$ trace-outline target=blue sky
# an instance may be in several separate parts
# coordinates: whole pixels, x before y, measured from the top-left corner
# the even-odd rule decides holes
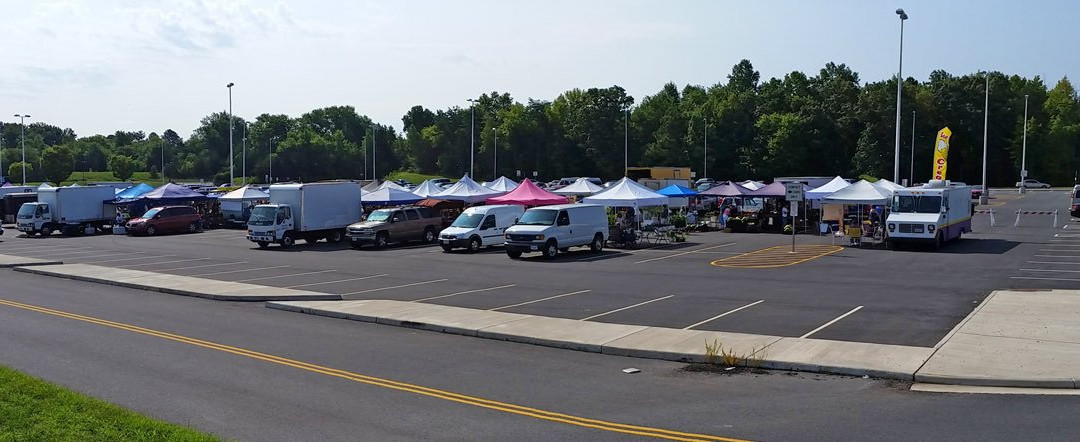
[[[720,83],[738,60],[749,58],[765,79],[798,69],[813,74],[830,60],[848,64],[864,82],[888,78],[897,70],[899,27],[894,8],[905,8],[904,75],[924,80],[936,68],[959,74],[988,69],[1027,76],[1041,75],[1050,86],[1063,76],[1077,77],[1080,61],[1072,52],[1080,41],[1080,3],[1061,1],[902,1],[544,1],[540,2],[474,1],[142,1],[84,2],[70,1],[3,2],[0,26],[8,31],[0,55],[0,97],[10,113],[21,112],[86,135],[123,130],[161,131],[170,127],[186,138],[206,114],[227,108],[227,82],[235,82],[233,112],[248,119],[264,112],[296,115],[321,106],[349,104],[381,123],[401,128],[401,115],[415,103],[435,109],[467,104],[464,99],[492,91],[509,92],[517,99],[552,99],[568,88],[621,85],[638,101],[670,81],[679,85]]]

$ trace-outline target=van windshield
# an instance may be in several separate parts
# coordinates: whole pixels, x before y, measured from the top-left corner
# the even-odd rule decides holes
[[[34,215],[37,205],[31,204],[23,204],[20,208],[17,214],[17,219],[32,219]]]
[[[268,226],[273,224],[276,216],[276,208],[271,206],[258,206],[253,209],[249,218],[248,224],[256,226]]]
[[[517,224],[520,225],[553,225],[555,221],[558,211],[554,210],[539,210],[533,209],[525,212],[521,217]]]
[[[897,213],[941,213],[942,196],[916,196],[900,195],[894,197],[892,212]]]
[[[451,225],[452,227],[469,228],[476,228],[484,218],[484,214],[473,213],[469,214],[463,214],[457,217],[455,221]]]
[[[152,218],[160,212],[162,210],[159,208],[152,208],[146,212],[140,217],[144,219],[148,219]]]

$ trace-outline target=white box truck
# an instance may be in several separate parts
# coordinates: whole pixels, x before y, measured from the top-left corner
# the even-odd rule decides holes
[[[68,187],[42,188],[37,190],[37,201],[23,204],[18,211],[16,222],[18,230],[32,236],[39,233],[44,236],[50,235],[55,231],[60,231],[67,236],[81,234],[90,229],[99,233],[111,231],[111,226],[116,211],[104,202],[114,200],[115,194],[113,187],[85,186],[70,186]]]
[[[290,247],[300,238],[311,244],[323,238],[330,242],[340,242],[345,236],[345,228],[361,218],[360,184],[352,182],[321,182],[319,183],[287,184],[271,185],[269,191],[270,204],[259,205],[253,208],[249,218],[247,238],[261,248],[265,248],[271,243],[277,243],[284,247]]]
[[[970,187],[952,185],[949,181],[934,180],[920,187],[897,189],[894,193],[891,209],[886,221],[887,227],[887,236],[890,243],[915,242],[926,242],[938,247],[944,242],[960,238],[963,233],[970,233],[972,229],[972,205]]]

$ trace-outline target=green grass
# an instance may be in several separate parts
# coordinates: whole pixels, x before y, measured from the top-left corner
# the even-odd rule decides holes
[[[429,175],[412,172],[399,171],[395,171],[385,177],[386,180],[395,181],[399,179],[404,179],[413,184],[418,185],[424,181],[431,179],[444,177],[440,175]],[[451,179],[451,181],[456,181],[455,179]]]
[[[111,404],[91,398],[5,367],[0,366],[0,441],[44,440],[58,441],[215,441],[220,439],[181,426],[149,418]]]

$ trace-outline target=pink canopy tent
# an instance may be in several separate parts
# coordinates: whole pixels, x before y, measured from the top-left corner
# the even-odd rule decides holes
[[[569,202],[567,197],[554,194],[541,189],[534,184],[528,179],[526,179],[512,191],[502,196],[490,198],[486,200],[488,204],[508,204],[530,206],[535,206],[559,204],[565,204]]]

